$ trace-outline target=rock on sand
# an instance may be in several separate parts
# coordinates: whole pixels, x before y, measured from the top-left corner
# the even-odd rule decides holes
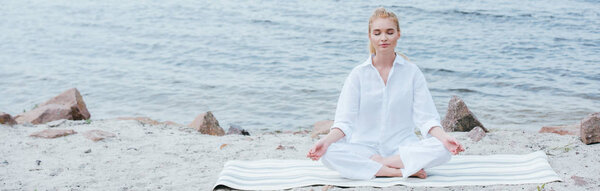
[[[475,127],[480,126],[485,132],[489,132],[488,131],[477,118],[468,108],[462,99],[454,95],[449,102],[447,113],[444,120],[442,120],[442,125],[445,131],[447,132],[460,131],[464,132],[469,131]]]
[[[19,124],[25,123],[40,124],[61,119],[76,120],[85,120],[90,118],[91,116],[86,107],[86,105],[80,93],[76,88],[72,88],[51,99],[32,110],[21,114],[16,116],[15,119]]]
[[[198,115],[191,124],[188,125],[188,126],[197,130],[201,133],[210,135],[223,136],[225,133],[223,129],[219,124],[217,120],[213,115],[212,112],[208,111],[208,112]]]
[[[581,121],[581,139],[585,144],[589,144],[596,143],[600,142],[600,112],[596,112],[589,115]]]

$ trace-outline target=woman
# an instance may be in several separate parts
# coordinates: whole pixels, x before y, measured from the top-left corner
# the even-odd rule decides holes
[[[383,8],[377,8],[369,20],[369,34],[371,56],[362,64],[355,67],[347,77],[338,100],[334,123],[329,134],[317,142],[309,151],[307,156],[313,160],[321,160],[324,165],[333,170],[337,171],[344,177],[352,179],[370,179],[376,176],[401,177],[415,176],[426,179],[427,175],[424,170],[444,163],[450,160],[452,154],[457,154],[464,150],[462,146],[457,140],[445,133],[441,127],[438,114],[422,73],[417,66],[409,62],[405,57],[395,53],[394,49],[400,36],[400,29],[397,16]],[[418,127],[424,139],[420,141],[414,132],[414,126]]]

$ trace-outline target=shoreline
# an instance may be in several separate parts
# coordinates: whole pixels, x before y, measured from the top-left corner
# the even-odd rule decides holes
[[[194,129],[182,126],[163,124],[154,125],[132,120],[107,119],[88,121],[67,121],[51,129],[73,129],[79,133],[52,139],[29,137],[31,133],[47,129],[49,125],[29,125],[0,126],[0,138],[3,140],[0,147],[0,186],[8,190],[56,189],[89,190],[101,189],[116,190],[137,190],[148,189],[185,190],[192,189],[208,190],[212,189],[225,162],[229,160],[290,159],[304,159],[309,147],[319,139],[310,138],[310,132],[305,130],[293,131],[262,131],[250,130],[250,136],[234,135],[216,136],[204,135]],[[480,142],[474,142],[467,136],[467,132],[451,132],[467,149],[462,155],[521,154],[542,150],[547,153],[549,163],[564,182],[553,182],[545,184],[545,190],[566,190],[595,188],[600,185],[600,178],[595,172],[600,171],[600,144],[584,145],[577,136],[529,132],[521,130],[506,130],[492,129]],[[520,185],[465,186],[442,188],[418,187],[410,188],[416,190],[479,190],[483,189],[500,190],[512,190],[517,189],[536,190],[538,185],[526,184]],[[95,129],[113,133],[117,136],[96,142],[85,138],[81,132]],[[297,187],[292,190],[318,190],[326,186]],[[382,187],[382,190],[395,190],[408,188],[403,186]],[[347,190],[379,190],[379,188],[359,187]],[[331,190],[342,189],[333,186]]]

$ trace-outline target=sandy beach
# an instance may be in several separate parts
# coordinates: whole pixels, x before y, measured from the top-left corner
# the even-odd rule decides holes
[[[74,129],[77,134],[51,139],[29,137],[31,133],[51,128],[47,125],[30,125],[0,126],[0,190],[211,190],[225,162],[229,160],[291,159],[305,159],[306,152],[317,139],[312,139],[307,130],[263,132],[250,131],[251,136],[234,135],[216,136],[204,135],[191,128],[171,125],[152,125],[133,120],[106,119],[90,121],[66,121],[53,129]],[[600,144],[585,145],[575,136],[512,130],[492,130],[480,142],[474,142],[466,136],[466,132],[452,132],[466,147],[465,155],[516,154],[523,154],[541,150],[547,153],[550,165],[564,181],[547,183],[544,190],[592,190],[600,187]],[[539,185],[527,184],[525,185],[507,185],[429,188],[415,187],[410,190],[536,190]],[[95,129],[115,133],[116,137],[95,142],[84,137],[81,132]],[[403,186],[381,188],[362,187],[356,188],[343,188],[333,187],[328,190],[395,190],[408,188]],[[293,190],[322,190],[324,186],[294,188]]]
[[[520,174],[544,174],[548,181],[556,178],[547,168],[542,152],[546,153],[550,165],[562,180],[545,184],[433,187],[357,187],[347,188],[324,185],[298,187],[293,190],[600,190],[600,1],[565,0],[552,2],[511,0],[495,1],[309,1],[127,1],[67,1],[1,1],[0,6],[0,155],[0,191],[85,190],[213,190],[225,164],[232,160],[291,159],[319,163],[306,158],[308,150],[319,138],[316,132],[329,131],[330,127],[350,126],[355,135],[366,135],[364,141],[377,139],[379,145],[397,140],[406,133],[403,128],[440,126],[467,149],[459,155],[534,154],[537,158],[509,167],[496,164],[511,164],[511,156],[490,161],[454,160],[465,167],[444,169],[447,175],[430,169],[431,182],[460,184],[464,182],[529,181],[534,179]],[[295,184],[328,178],[296,177],[298,173],[313,172],[337,181],[335,172],[314,170],[294,165],[278,173],[256,171],[276,169],[269,160],[266,165],[242,169],[247,178],[232,173],[229,183],[277,184],[273,177],[263,182],[256,175],[270,175]],[[229,127],[239,133],[228,134]]]

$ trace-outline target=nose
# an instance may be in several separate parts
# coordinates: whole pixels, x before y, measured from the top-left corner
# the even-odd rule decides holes
[[[388,36],[386,35],[381,35],[383,36],[382,41],[387,41],[388,40]]]

